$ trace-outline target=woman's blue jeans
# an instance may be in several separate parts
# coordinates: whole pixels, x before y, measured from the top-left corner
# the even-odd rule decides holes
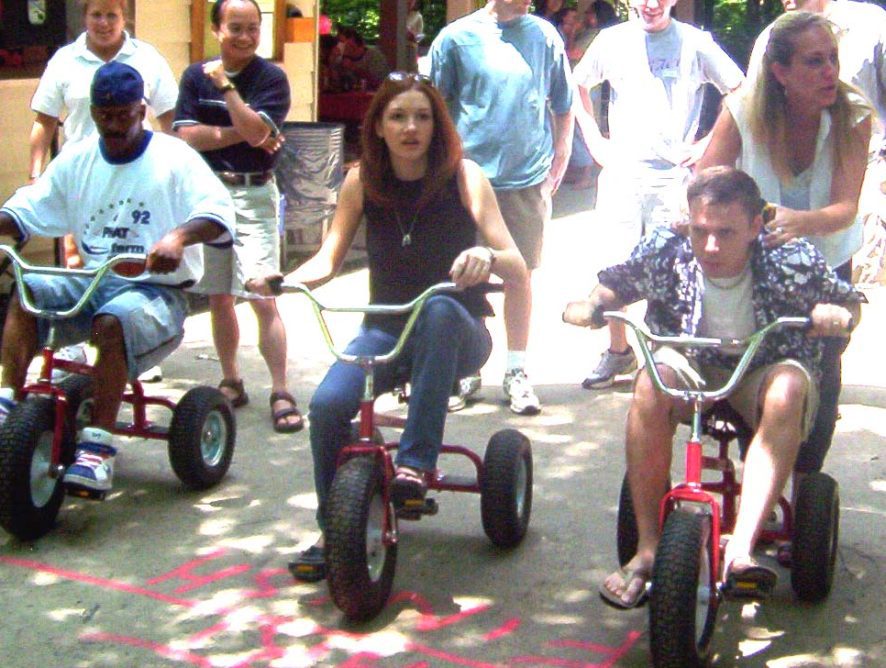
[[[456,379],[468,375],[484,365],[491,351],[491,338],[482,319],[471,316],[461,304],[449,296],[437,295],[427,301],[399,358],[386,365],[376,367],[375,388],[377,395],[389,391],[397,384],[396,369],[409,368],[411,388],[407,419],[396,457],[396,464],[427,470],[434,469],[442,440],[450,393]],[[334,477],[338,453],[350,439],[350,423],[357,413],[364,386],[364,372],[358,365],[335,361],[310,401],[310,439],[313,459],[315,488],[318,499],[317,522],[323,530],[326,498]],[[346,353],[371,355],[387,353],[396,343],[395,336],[374,328],[364,329],[346,348]]]

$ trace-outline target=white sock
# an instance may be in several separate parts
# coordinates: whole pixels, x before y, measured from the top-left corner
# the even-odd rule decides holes
[[[81,430],[78,442],[86,442],[109,446],[112,444],[113,436],[111,433],[103,429],[95,427],[86,427]]]
[[[518,350],[508,350],[507,354],[506,371],[511,371],[521,369],[525,369],[526,355],[526,351],[524,350],[516,351]]]

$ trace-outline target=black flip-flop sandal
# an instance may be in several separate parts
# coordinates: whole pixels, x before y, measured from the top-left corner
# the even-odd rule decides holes
[[[395,475],[391,483],[391,496],[395,507],[406,507],[423,504],[427,491],[427,486],[422,473],[410,467],[401,466],[396,469]]]
[[[752,560],[738,566],[730,565],[722,591],[724,597],[730,600],[765,600],[771,596],[777,584],[777,574],[774,570],[758,564]]]
[[[325,579],[326,575],[326,566],[324,548],[314,545],[299,554],[293,561],[288,564],[289,571],[297,581],[306,582],[316,582]]]

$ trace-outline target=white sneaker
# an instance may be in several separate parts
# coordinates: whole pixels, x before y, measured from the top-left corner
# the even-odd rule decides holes
[[[113,478],[114,460],[118,450],[111,445],[112,435],[103,429],[89,427],[82,430],[76,451],[75,461],[66,471],[63,481],[71,492],[88,496],[101,496],[112,488]]]
[[[620,353],[614,353],[607,349],[602,355],[597,366],[581,384],[583,389],[599,389],[612,386],[615,382],[616,376],[630,374],[638,368],[637,359],[633,349],[629,347],[627,351]]]
[[[448,412],[456,412],[463,409],[470,403],[474,403],[480,399],[478,395],[482,385],[482,379],[480,375],[473,375],[462,378],[458,381],[458,392],[449,398],[448,408]]]
[[[15,407],[17,403],[12,397],[0,396],[0,425],[2,425],[6,420],[11,410]],[[2,391],[7,392],[4,388]]]
[[[143,383],[149,383],[158,382],[163,379],[162,370],[160,366],[156,365],[141,373],[138,377],[138,380]]]
[[[512,369],[505,374],[502,385],[505,396],[510,402],[509,407],[512,412],[522,415],[537,415],[541,410],[540,402],[533,389],[524,370],[520,369]]]
[[[83,342],[61,348],[54,353],[54,357],[57,359],[86,363],[88,361],[86,353],[86,346]],[[51,379],[55,382],[59,382],[72,374],[69,372],[58,368],[53,370]]]

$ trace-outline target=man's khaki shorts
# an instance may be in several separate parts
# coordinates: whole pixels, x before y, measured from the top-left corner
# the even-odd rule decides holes
[[[504,220],[509,231],[530,270],[537,269],[541,262],[544,228],[551,217],[551,198],[542,195],[542,183],[529,187],[511,190],[495,190],[496,199]]]
[[[806,440],[813,426],[818,408],[819,396],[818,386],[810,372],[802,363],[793,359],[785,359],[772,364],[760,367],[746,374],[726,399],[752,430],[758,427],[761,410],[760,393],[770,372],[779,367],[793,367],[799,369],[806,378],[808,388],[802,419],[802,427],[801,439]],[[664,346],[654,351],[654,358],[657,362],[674,370],[684,387],[695,389],[706,387],[713,390],[724,386],[733,372],[719,367],[699,365],[674,348]]]

